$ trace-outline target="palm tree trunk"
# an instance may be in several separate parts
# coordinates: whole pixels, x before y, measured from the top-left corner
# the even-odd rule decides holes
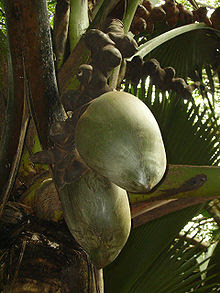
[[[102,270],[97,270],[91,263],[88,256],[75,241],[64,223],[58,224],[40,221],[28,214],[28,210],[18,203],[8,203],[5,209],[0,222],[1,250],[5,250],[3,282],[3,293],[40,292],[65,292],[88,293],[103,292],[103,283]],[[13,231],[13,233],[9,235],[8,230]]]
[[[7,206],[0,206],[3,211],[3,215],[0,219],[0,249],[1,255],[0,278],[3,270],[3,293],[18,292],[71,292],[88,293],[103,292],[103,284],[102,271],[98,271],[91,263],[88,256],[72,237],[64,223],[57,224],[39,221],[26,207],[16,203],[8,203]],[[48,136],[49,128],[53,122],[66,119],[65,113],[59,99],[54,66],[52,45],[47,13],[47,0],[29,0],[25,1],[15,0],[4,1],[5,6],[8,35],[13,27],[13,38],[18,39],[21,47],[17,48],[21,57],[21,67],[25,72],[31,99],[29,103],[33,110],[33,115],[41,144],[45,149],[50,143]],[[11,42],[9,36],[11,56],[16,46]],[[23,99],[22,91],[18,91]]]

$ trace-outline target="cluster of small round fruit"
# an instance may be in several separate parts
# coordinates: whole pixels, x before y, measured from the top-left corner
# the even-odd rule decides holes
[[[216,8],[216,9],[212,14],[210,18],[207,15],[207,8],[204,6],[200,7],[197,9],[192,11],[185,9],[184,4],[178,4],[173,0],[166,0],[164,4],[159,6],[155,6],[148,0],[144,0],[142,4],[138,6],[130,29],[134,35],[141,33],[146,32],[151,34],[154,30],[154,24],[160,22],[165,21],[169,27],[175,27],[178,23],[183,25],[186,24],[190,24],[196,22],[203,22],[212,27],[216,29],[220,29],[220,7]]]

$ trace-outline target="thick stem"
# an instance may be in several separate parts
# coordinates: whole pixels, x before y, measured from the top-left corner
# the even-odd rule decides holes
[[[105,0],[101,2],[103,3],[102,4],[97,13],[93,21],[90,26],[90,28],[97,28],[101,30],[102,30],[104,25],[105,25],[106,19],[108,15],[117,4],[118,4],[119,0]]]
[[[28,112],[26,98],[25,99],[24,108],[22,112],[23,112],[22,122],[21,127],[17,149],[14,158],[8,179],[2,194],[2,204],[0,208],[0,217],[1,217],[4,207],[8,199],[14,185],[15,180],[18,172],[20,162],[23,150],[24,144],[25,139],[30,119],[30,116]]]
[[[6,267],[9,271],[8,278],[5,283],[4,292],[23,292],[25,288],[30,288],[30,291],[49,292],[96,292],[94,284],[95,281],[93,272],[91,275],[91,263],[81,248],[77,246],[75,251],[73,248],[73,241],[72,237],[68,232],[59,239],[58,227],[44,227],[42,232],[42,225],[37,226],[32,222],[28,228],[16,240],[10,247],[12,252],[9,262]],[[10,13],[18,23],[14,27],[13,37],[18,40],[20,46],[18,50],[22,57],[22,71],[24,66],[31,98],[30,102],[37,129],[43,148],[47,148],[50,144],[48,140],[50,127],[53,122],[65,120],[66,116],[58,95],[54,66],[51,38],[47,12],[47,0],[28,0],[24,1],[16,0],[6,0],[7,6]],[[69,243],[71,248],[65,247],[65,239]],[[22,81],[24,86],[24,75]],[[68,260],[69,253],[72,254]],[[19,78],[23,76],[17,74]],[[56,235],[52,236],[53,231]],[[57,247],[62,248],[58,251]],[[55,249],[51,242],[55,245]]]
[[[8,67],[7,48],[7,41],[6,37],[2,31],[0,29],[0,62],[1,66],[0,71],[0,106],[2,110],[1,109],[0,118],[1,119],[0,121],[4,121],[4,118],[7,101],[8,91]],[[2,130],[2,125],[0,125],[0,135]]]
[[[169,165],[168,173],[163,182],[155,188],[155,190],[149,193],[143,194],[129,194],[131,206],[131,212],[134,226],[138,226],[154,219],[159,218],[165,215],[184,208],[211,200],[220,197],[220,180],[219,182],[220,167],[210,166],[199,166],[177,165]]]
[[[139,0],[129,0],[128,3],[127,8],[125,14],[124,21],[123,19],[124,25],[124,30],[126,34],[128,32],[134,16],[138,5],[141,1]]]
[[[142,225],[150,221],[160,218],[164,216],[183,209],[188,207],[197,205],[213,199],[212,197],[208,197],[206,198],[183,198],[175,200],[168,200],[166,204],[164,201],[163,205],[153,208],[149,208],[148,204],[142,205],[142,211],[140,211],[140,206],[138,207],[134,205],[131,206],[133,219],[133,227],[137,227]],[[139,215],[135,216],[136,212]]]
[[[0,152],[0,203],[4,197],[2,193],[5,188],[8,181],[9,176],[17,149],[19,141],[19,137],[21,128],[22,118],[24,99],[24,81],[23,60],[21,48],[21,32],[22,31],[18,30],[19,26],[19,16],[15,18],[16,8],[15,1],[5,1],[5,9],[6,15],[8,36],[9,42],[10,52],[8,60],[9,60],[9,90],[6,114],[1,141]]]
[[[69,26],[70,46],[70,50],[72,51],[75,47],[81,37],[85,32],[89,25],[88,12],[88,0],[71,0],[70,5],[70,19]]]
[[[79,88],[79,83],[76,77],[76,74],[80,65],[88,62],[90,54],[89,50],[86,47],[85,43],[82,38],[81,38],[60,70],[58,75],[59,87],[62,94],[69,89],[78,90]],[[104,0],[96,15],[96,16],[90,25],[88,29],[93,28],[103,29],[104,25],[106,21],[106,18],[111,10],[115,7],[119,0]]]
[[[61,94],[68,90],[68,89],[72,89],[75,90],[79,88],[79,82],[76,76],[76,74],[80,65],[88,62],[89,57],[90,53],[85,44],[85,43],[82,38],[78,43],[75,48],[69,56],[68,58],[61,68],[58,74],[58,78],[59,88]]]
[[[125,13],[123,22],[124,24],[124,34],[127,34],[129,30],[138,5],[140,2],[140,0],[130,0],[129,2],[128,0],[128,5],[127,5]],[[119,75],[120,71],[122,65],[121,64],[115,68],[112,73],[110,84],[113,89],[116,89],[118,84]]]
[[[167,176],[165,177],[164,181],[154,188],[154,190],[149,193],[143,194],[135,194],[129,193],[130,200],[132,203],[137,202],[146,201],[150,202],[160,200],[165,200],[183,198],[199,198],[203,197],[205,198],[209,197],[216,198],[220,197],[220,182],[219,178],[220,174],[220,167],[212,166],[201,166],[179,165],[169,165]]]
[[[62,66],[65,55],[67,41],[69,24],[70,4],[68,0],[58,0],[57,2],[55,15],[54,18],[54,44],[56,57],[56,61],[57,69],[58,69]]]
[[[32,111],[34,116],[37,129],[41,143],[44,148],[48,146],[49,143],[48,138],[49,128],[53,122],[63,120],[66,118],[64,110],[59,99],[53,58],[52,44],[47,9],[47,4],[45,0],[34,0],[20,1],[16,0],[14,1],[10,0],[7,2],[14,2],[16,6],[15,17],[20,16],[20,25],[17,29],[22,31],[22,35],[20,41],[23,45],[23,52],[25,68],[31,94],[31,98],[33,109]]]

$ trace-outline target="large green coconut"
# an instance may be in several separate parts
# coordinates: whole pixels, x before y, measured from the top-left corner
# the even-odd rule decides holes
[[[81,157],[88,166],[109,179],[111,181],[130,192],[146,192],[152,189],[162,178],[165,172],[166,166],[166,155],[159,127],[152,113],[144,103],[134,96],[125,92],[119,92],[113,91],[104,94],[92,101],[87,109],[80,118],[77,124],[75,133],[76,145],[78,151]]]
[[[126,191],[114,184],[104,177],[91,170],[89,170],[73,183],[65,185],[60,192],[60,197],[63,208],[64,217],[70,231],[76,240],[89,255],[93,264],[99,269],[104,267],[113,261],[117,256],[125,244],[129,235],[131,226],[131,219],[129,202]]]

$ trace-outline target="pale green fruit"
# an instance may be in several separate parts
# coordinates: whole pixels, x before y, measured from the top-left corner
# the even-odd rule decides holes
[[[71,184],[67,184],[60,190],[60,197],[63,209],[64,217],[70,231],[75,239],[88,254],[90,257],[93,264],[99,269],[104,267],[113,261],[118,255],[125,244],[129,235],[131,226],[131,219],[129,202],[126,191],[114,184],[104,177],[91,170],[89,170]]]
[[[134,96],[125,92],[112,91],[104,94],[92,101],[87,109],[80,118],[77,124],[75,133],[76,145],[78,151],[81,157],[87,165],[119,186],[131,192],[146,192],[152,189],[162,178],[165,172],[166,166],[166,155],[159,127],[152,113],[144,103]]]

